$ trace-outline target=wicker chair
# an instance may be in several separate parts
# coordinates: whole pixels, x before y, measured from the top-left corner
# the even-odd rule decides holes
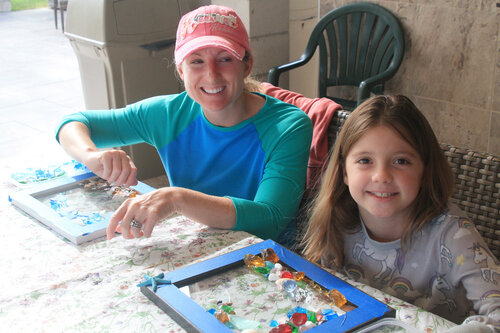
[[[468,214],[485,240],[492,252],[500,259],[500,157],[487,153],[482,153],[467,149],[457,147],[447,144],[442,144],[441,146],[455,176],[456,187],[456,191],[452,198],[455,203]]]
[[[455,177],[456,190],[451,200],[467,213],[495,256],[500,260],[500,157],[487,153],[481,153],[447,144],[440,144]],[[328,132],[328,140],[330,148],[334,143],[343,125],[350,114],[349,111],[337,111],[330,124]],[[306,212],[307,200],[304,200],[297,219],[298,238],[304,234],[307,223]]]

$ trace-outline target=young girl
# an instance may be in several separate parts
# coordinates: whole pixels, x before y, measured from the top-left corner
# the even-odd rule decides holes
[[[312,206],[309,225],[303,242],[305,256],[312,261],[318,261],[325,266],[343,270],[348,276],[357,271],[358,280],[425,309],[456,323],[464,323],[450,331],[457,332],[493,332],[500,329],[500,267],[470,220],[459,209],[448,202],[454,188],[453,176],[430,125],[422,114],[407,97],[399,96],[376,96],[366,101],[351,114],[341,131],[323,178],[320,190]],[[396,288],[403,282],[408,288]]]

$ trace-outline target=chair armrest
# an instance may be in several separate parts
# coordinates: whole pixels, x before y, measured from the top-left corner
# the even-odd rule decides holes
[[[281,73],[288,71],[306,64],[309,61],[311,57],[309,57],[309,59],[305,59],[303,54],[300,59],[297,60],[289,63],[274,67],[269,70],[268,77],[268,82],[275,86],[279,86],[279,77]]]
[[[374,87],[385,82],[394,75],[395,71],[388,69],[388,70],[366,79],[360,83],[358,91],[357,105],[361,104],[364,100],[370,97],[370,93]]]
[[[298,60],[294,61],[278,66],[271,68],[268,73],[268,82],[275,86],[279,86],[279,77],[281,73],[285,72],[304,65],[308,63],[311,59],[316,51],[317,45],[316,39],[315,35],[319,33],[314,31],[318,30],[316,27],[310,37],[308,43],[304,52]]]

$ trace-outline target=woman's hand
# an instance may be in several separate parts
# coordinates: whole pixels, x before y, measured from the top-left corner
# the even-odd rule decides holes
[[[130,157],[122,150],[106,150],[102,151],[97,151],[87,152],[84,158],[83,163],[93,172],[110,183],[118,186],[121,185],[130,186],[137,185],[137,169]]]
[[[161,221],[176,213],[208,226],[216,228],[228,229],[233,228],[236,222],[236,211],[233,203],[230,198],[207,195],[197,191],[179,187],[166,187],[126,200],[111,217],[107,230],[107,239],[112,239],[116,230],[122,233],[123,237],[128,239],[133,238],[138,238],[143,236],[150,237],[156,224]],[[132,227],[131,223],[133,220],[141,224],[141,228]]]
[[[91,139],[89,130],[85,124],[77,121],[73,121],[66,124],[59,130],[58,137],[60,144],[69,155],[85,165],[93,172],[100,177],[112,184],[130,186],[137,184],[137,169],[129,156],[124,151],[115,149],[109,150],[99,150]]]
[[[124,238],[138,238],[143,236],[150,237],[155,226],[158,222],[168,217],[177,211],[174,206],[175,199],[174,199],[176,188],[170,187],[166,187],[126,200],[111,217],[107,230],[107,239],[112,239],[117,228],[122,234]],[[130,226],[133,219],[142,225],[142,229]]]

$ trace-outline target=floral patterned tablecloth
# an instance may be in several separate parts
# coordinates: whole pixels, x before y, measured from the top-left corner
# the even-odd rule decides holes
[[[2,331],[21,332],[183,332],[180,327],[142,294],[136,286],[142,279],[143,274],[154,275],[229,252],[262,241],[248,233],[212,229],[180,216],[165,220],[156,227],[152,237],[147,239],[129,240],[117,237],[109,241],[100,239],[78,246],[73,245],[9,203],[7,195],[17,188],[3,178],[0,187],[0,231],[1,265],[0,284],[2,288],[0,295],[0,327]],[[352,284],[396,309],[398,319],[416,328],[420,332],[441,332],[454,324],[367,286],[346,280]]]

